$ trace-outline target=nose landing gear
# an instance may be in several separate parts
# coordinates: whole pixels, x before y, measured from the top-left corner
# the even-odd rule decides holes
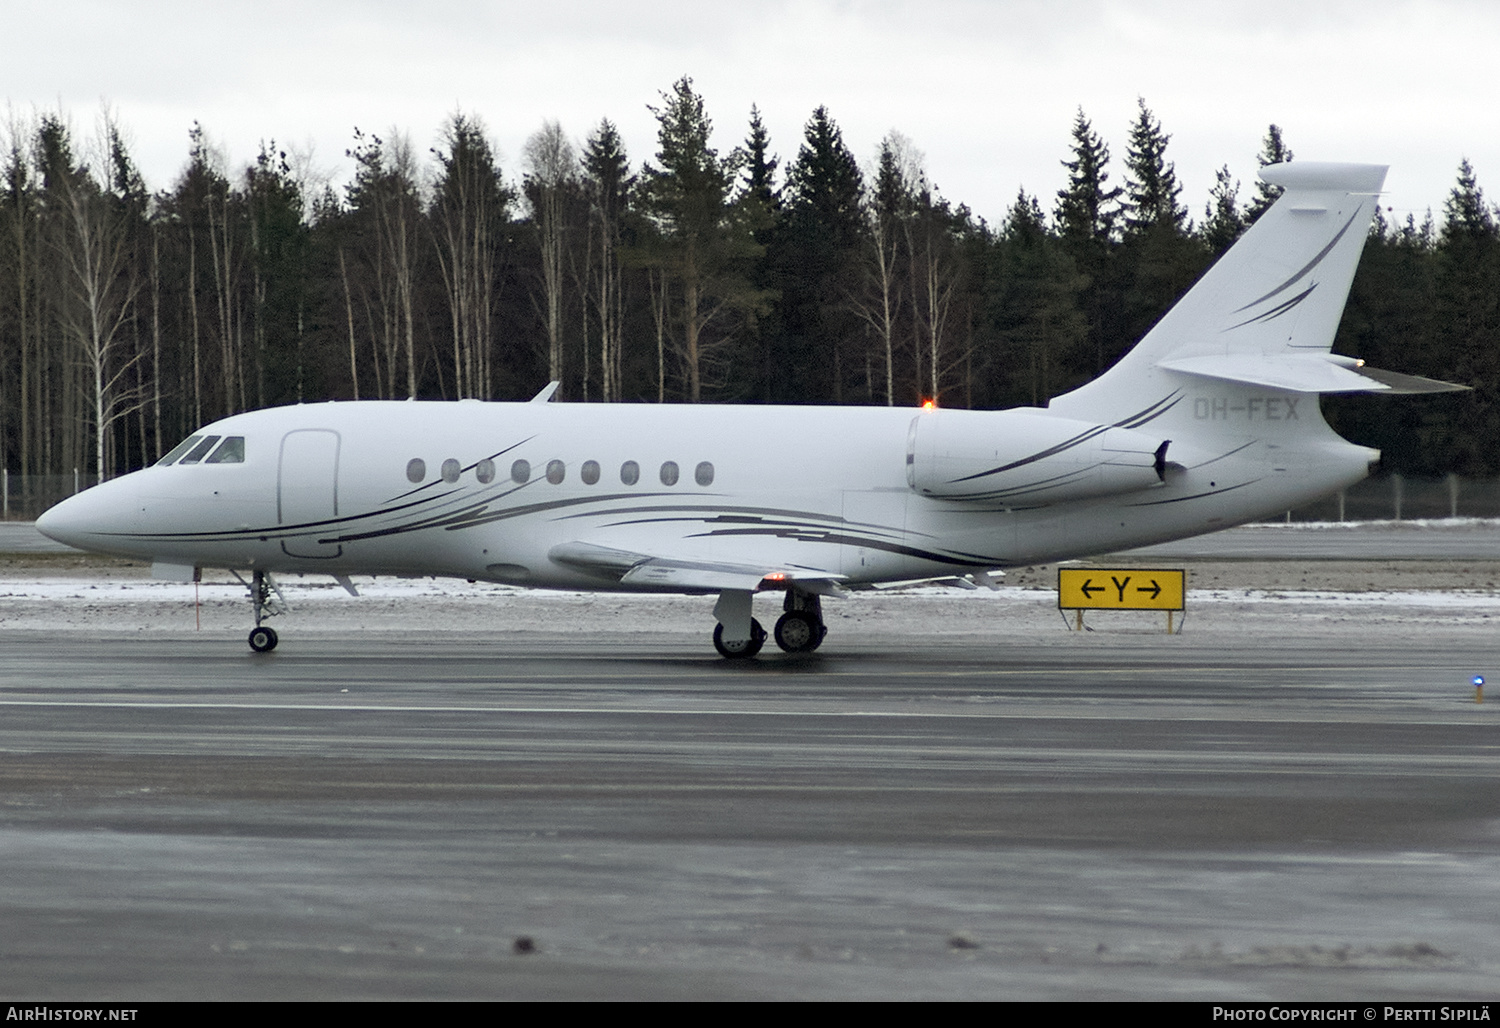
[[[279,615],[287,609],[285,599],[275,582],[267,572],[257,570],[252,573],[252,580],[248,583],[235,571],[230,572],[249,589],[255,625],[248,637],[249,646],[254,652],[261,653],[269,652],[275,649],[279,641],[276,630],[262,624],[263,619]]]

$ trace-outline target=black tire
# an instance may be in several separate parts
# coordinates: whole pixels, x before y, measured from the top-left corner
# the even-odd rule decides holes
[[[721,656],[727,659],[740,659],[754,657],[761,649],[768,634],[758,620],[752,618],[751,629],[751,638],[741,643],[729,644],[723,640],[723,624],[716,625],[713,635],[714,646]]]
[[[272,628],[261,626],[252,630],[249,636],[249,644],[251,649],[258,653],[270,652],[276,648],[279,640],[276,632]]]
[[[826,627],[811,614],[805,611],[790,611],[783,614],[776,624],[774,632],[777,645],[786,652],[795,653],[802,653],[814,651],[820,646],[827,632]]]

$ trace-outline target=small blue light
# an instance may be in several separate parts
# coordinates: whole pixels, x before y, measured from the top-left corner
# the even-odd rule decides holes
[[[1483,675],[1475,675],[1472,679],[1472,683],[1476,688],[1481,687],[1486,683]]]

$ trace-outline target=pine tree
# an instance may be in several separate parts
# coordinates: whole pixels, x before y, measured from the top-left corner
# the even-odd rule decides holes
[[[1071,252],[1088,263],[1094,263],[1098,255],[1106,252],[1115,239],[1119,214],[1118,205],[1123,187],[1106,188],[1110,153],[1102,138],[1096,132],[1080,107],[1073,126],[1073,160],[1061,162],[1069,173],[1068,186],[1058,192],[1054,218],[1060,236]]]
[[[846,371],[863,365],[857,321],[848,302],[858,288],[858,256],[864,230],[862,173],[825,107],[818,107],[806,124],[803,144],[788,172],[784,200],[786,225],[775,260],[782,271],[780,311],[786,346],[780,355],[781,379],[772,386],[781,400],[842,402]]]
[[[1117,250],[1123,186],[1107,187],[1110,151],[1080,108],[1073,125],[1073,160],[1061,162],[1069,173],[1069,185],[1058,193],[1054,218],[1063,248],[1070,255],[1077,270],[1086,280],[1079,301],[1086,315],[1095,375],[1105,370],[1107,354],[1118,352],[1132,340],[1123,339],[1123,291]]]
[[[1088,337],[1088,324],[1078,302],[1087,279],[1080,275],[1067,248],[1047,231],[1040,203],[1022,189],[1009,211],[994,252],[995,270],[988,303],[990,318],[1000,341],[1003,357],[999,371],[1007,381],[1009,398],[1038,406],[1080,379]]]
[[[748,278],[751,262],[764,251],[753,237],[753,226],[745,208],[730,191],[744,159],[739,150],[722,159],[709,144],[712,127],[701,98],[693,91],[691,78],[684,77],[662,96],[662,106],[650,108],[658,120],[657,164],[642,167],[643,202],[657,232],[641,259],[662,276],[662,283],[676,285],[682,335],[673,339],[684,370],[686,398],[697,403],[704,397],[705,384],[722,385],[728,374],[704,377],[709,370],[728,371],[726,345],[740,328],[763,312],[768,298]],[[659,307],[659,315],[665,328],[665,307]]]
[[[285,151],[277,150],[273,141],[268,145],[263,144],[256,160],[246,171],[246,195],[250,244],[252,330],[255,360],[257,406],[291,403],[305,395],[306,362],[303,350],[305,317],[308,300],[310,248],[309,229],[303,218],[303,200],[300,185],[295,181]]]
[[[1452,368],[1455,381],[1474,387],[1466,405],[1469,409],[1455,443],[1454,470],[1474,476],[1494,476],[1500,469],[1493,441],[1500,436],[1500,240],[1493,211],[1486,202],[1468,159],[1461,161],[1458,178],[1444,207],[1444,216],[1435,251],[1434,327],[1433,340],[1440,360]]]
[[[1179,233],[1185,230],[1187,223],[1187,209],[1178,202],[1182,187],[1176,179],[1174,164],[1166,160],[1166,148],[1172,136],[1162,131],[1161,125],[1146,105],[1144,98],[1138,98],[1139,114],[1131,129],[1126,161],[1127,173],[1126,234],[1139,236],[1154,228],[1164,228]]]
[[[1214,258],[1222,255],[1244,232],[1246,223],[1238,204],[1239,182],[1232,179],[1227,164],[1216,173],[1216,181],[1205,210],[1205,220],[1200,236]]]
[[[768,214],[776,211],[780,206],[780,196],[775,184],[775,176],[779,162],[777,157],[769,153],[769,134],[764,124],[757,106],[752,105],[750,116],[749,131],[744,147],[745,159],[742,186],[745,195],[763,207]]]
[[[1138,117],[1131,130],[1127,158],[1127,207],[1121,274],[1126,285],[1123,294],[1126,316],[1124,333],[1114,341],[1121,352],[1141,337],[1191,284],[1206,263],[1207,251],[1191,234],[1186,209],[1177,201],[1181,191],[1173,164],[1165,158],[1169,137],[1141,98]]]
[[[1293,159],[1293,152],[1285,145],[1280,127],[1274,123],[1269,126],[1257,159],[1260,167],[1289,162]],[[1283,191],[1281,187],[1273,185],[1262,180],[1257,180],[1257,194],[1250,204],[1245,214],[1245,223],[1247,227],[1255,222],[1275,201]]]

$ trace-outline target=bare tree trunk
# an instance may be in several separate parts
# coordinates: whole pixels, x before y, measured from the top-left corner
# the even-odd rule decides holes
[[[198,308],[196,262],[196,234],[189,224],[189,291],[193,346],[193,383],[194,415],[193,428],[203,425],[203,413],[201,383],[201,362],[200,325]]]
[[[354,400],[359,400],[360,396],[359,387],[353,307],[344,252],[341,246],[339,252],[340,271],[346,299],[346,308],[352,390]]]
[[[657,350],[658,392],[657,403],[665,403],[665,345],[668,296],[666,275],[664,271],[660,273],[653,271],[648,273],[652,279],[652,307],[656,330]]]
[[[154,223],[151,227],[152,249],[152,297],[153,305],[152,322],[153,344],[153,414],[155,447],[153,461],[164,455],[162,420],[160,292],[159,237],[158,227]]]

